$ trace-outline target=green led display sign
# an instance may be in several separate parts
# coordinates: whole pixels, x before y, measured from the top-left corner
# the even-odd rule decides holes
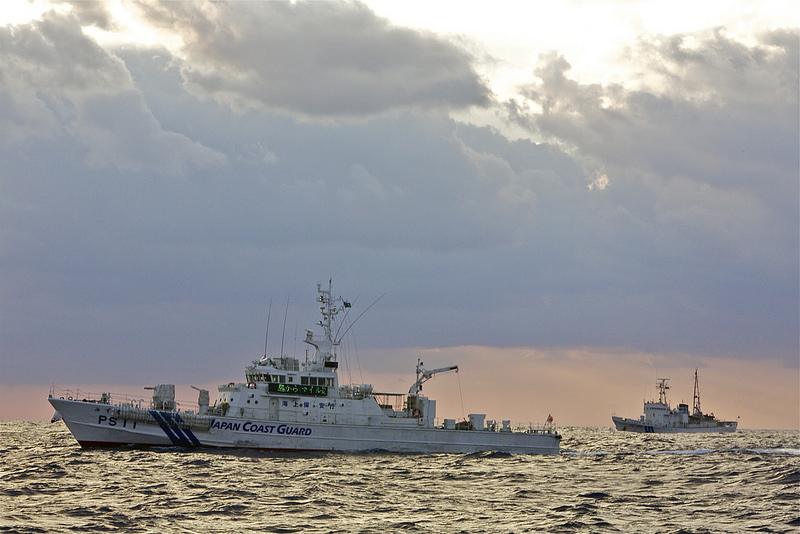
[[[271,393],[315,396],[327,396],[327,386],[320,386],[304,385],[280,383],[268,383],[268,391]]]

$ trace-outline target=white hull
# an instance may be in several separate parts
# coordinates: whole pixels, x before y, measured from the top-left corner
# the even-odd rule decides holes
[[[556,431],[512,432],[485,430],[458,430],[405,425],[401,427],[384,424],[364,425],[256,420],[236,417],[194,416],[193,424],[186,424],[182,413],[151,410],[138,410],[138,417],[124,416],[119,407],[102,403],[50,398],[51,405],[63,416],[64,422],[82,447],[152,446],[209,447],[258,449],[278,451],[362,451],[379,450],[410,453],[467,453],[483,451],[496,451],[521,454],[559,454],[560,435]]]
[[[612,419],[617,430],[622,431],[642,433],[719,433],[734,432],[737,428],[737,422],[719,424],[716,423],[707,425],[686,423],[675,423],[669,426],[662,426],[649,424],[640,420],[613,416]]]

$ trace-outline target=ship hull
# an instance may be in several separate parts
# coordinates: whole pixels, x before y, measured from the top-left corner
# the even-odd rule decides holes
[[[166,447],[201,447],[254,449],[278,451],[332,451],[353,452],[379,450],[409,453],[468,453],[486,451],[497,451],[518,454],[559,454],[559,433],[546,431],[528,432],[509,432],[482,430],[455,430],[404,425],[400,427],[386,424],[366,425],[355,425],[275,421],[213,416],[190,416],[176,412],[136,409],[126,411],[113,405],[64,399],[50,398],[50,403],[62,415],[64,422],[82,447],[117,447],[121,446]]]
[[[737,422],[716,422],[712,425],[694,425],[690,423],[686,423],[679,426],[660,426],[649,424],[640,420],[635,419],[623,418],[614,416],[612,419],[617,430],[638,433],[723,433],[734,432],[737,428]]]

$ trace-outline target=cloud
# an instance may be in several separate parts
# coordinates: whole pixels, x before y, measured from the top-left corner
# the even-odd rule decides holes
[[[185,3],[139,4],[147,22],[181,35],[184,44],[181,52],[185,60],[181,70],[189,90],[202,97],[214,98],[239,110],[256,105],[314,117],[360,117],[408,108],[458,108],[489,105],[490,91],[473,67],[474,58],[461,47],[431,33],[399,27],[377,16],[366,5],[356,2],[262,2]]]
[[[163,174],[182,174],[193,168],[225,165],[225,157],[194,142],[186,136],[163,130],[141,99],[122,60],[101,47],[84,33],[77,17],[49,11],[40,21],[0,29],[0,44],[4,53],[0,56],[0,123],[8,133],[0,142],[8,147],[31,142],[33,138],[55,139],[61,136],[83,146],[85,162],[91,167],[112,167],[131,172],[146,169]]]
[[[70,115],[70,98],[77,96],[112,94],[133,88],[130,78],[120,59],[110,55],[93,41],[86,39],[76,18],[63,16],[52,11],[45,14],[42,20],[27,24],[0,28],[0,124],[6,134],[0,137],[0,145],[8,146],[23,143],[31,136],[55,136],[59,130],[59,115]]]
[[[390,280],[416,285],[421,271],[432,275],[431,285],[446,275],[434,257],[452,266],[450,255],[474,254],[520,240],[536,204],[527,182],[502,158],[460,139],[458,125],[441,113],[408,113],[344,123],[300,121],[258,108],[240,115],[212,100],[199,100],[185,90],[176,59],[160,49],[118,51],[134,88],[96,95],[85,92],[63,95],[54,90],[33,95],[43,103],[58,101],[65,111],[49,114],[62,133],[56,136],[32,135],[24,145],[4,151],[4,244],[3,267],[4,307],[14,319],[2,324],[4,343],[16,357],[4,361],[5,377],[25,376],[32,362],[47,362],[50,342],[57,338],[62,356],[51,365],[66,377],[75,375],[70,359],[83,353],[90,362],[113,352],[118,370],[135,377],[169,356],[197,351],[202,361],[228,353],[247,354],[262,327],[270,290],[306,295],[319,277],[360,278],[357,291],[385,292],[393,284],[400,301],[421,297]],[[205,332],[223,332],[217,343],[196,345]],[[223,359],[208,363],[215,372],[228,372]],[[540,164],[548,168],[564,163],[550,158]],[[443,297],[440,289],[423,300]],[[225,159],[216,166],[213,154]]]
[[[554,51],[541,55],[535,74],[539,81],[520,88],[524,98],[506,103],[510,118],[520,124],[571,147],[582,158],[614,169],[673,176],[682,175],[699,176],[717,186],[753,186],[753,173],[761,173],[774,178],[797,164],[795,145],[798,104],[797,31],[778,30],[762,35],[759,44],[747,46],[728,37],[719,29],[707,36],[660,36],[642,40],[630,52],[630,61],[640,69],[639,87],[631,88],[620,85],[581,84],[568,78],[569,63]]]
[[[86,2],[80,1],[74,1],[64,2],[69,4],[72,13],[81,21],[82,25],[89,25],[105,31],[113,31],[119,28],[111,12],[107,3],[101,2]]]
[[[735,334],[743,345],[753,342],[745,323],[766,313],[760,328],[769,331],[776,320],[787,333],[799,322],[796,303],[798,258],[798,151],[798,30],[777,30],[759,35],[759,41],[749,46],[733,39],[718,29],[704,34],[646,37],[630,50],[629,60],[640,69],[640,76],[628,85],[582,84],[569,78],[570,63],[555,52],[543,54],[535,71],[538,80],[522,88],[523,97],[505,104],[510,119],[568,149],[586,171],[587,187],[591,187],[597,208],[576,216],[576,221],[586,221],[587,250],[596,250],[598,260],[633,277],[612,275],[613,285],[631,284],[657,291],[668,288],[674,296],[683,294],[675,303],[661,308],[704,322],[717,315],[720,321],[741,325]],[[796,333],[786,338],[787,355],[797,343]],[[593,176],[605,176],[605,188],[594,187]],[[586,264],[585,273],[594,270]]]
[[[86,37],[77,18],[51,11],[43,15],[42,20],[20,25],[3,27],[0,33],[0,44],[4,52],[1,61],[2,70],[1,87],[8,91],[28,91],[32,90],[49,91],[57,90],[66,94],[90,94],[112,93],[132,88],[128,74],[119,58],[109,54],[93,40]]]
[[[548,143],[509,139],[497,130],[451,120],[447,108],[486,103],[485,88],[469,69],[470,56],[442,39],[389,25],[358,4],[142,3],[149,19],[182,34],[184,49],[103,47],[82,32],[74,16],[48,14],[43,21],[0,29],[0,121],[9,134],[0,142],[2,201],[3,381],[42,380],[41,368],[60,381],[128,379],[146,384],[169,375],[202,382],[231,374],[231,364],[261,353],[267,302],[291,294],[288,332],[316,322],[313,283],[331,276],[342,295],[363,294],[358,310],[388,294],[356,327],[361,348],[453,347],[469,345],[543,348],[616,347],[653,354],[686,353],[796,362],[798,340],[796,130],[787,130],[797,102],[777,90],[796,78],[796,68],[783,60],[797,53],[783,32],[765,34],[760,44],[744,48],[715,33],[692,44],[696,64],[720,46],[743,61],[706,60],[726,73],[707,77],[669,46],[643,40],[637,60],[647,67],[637,88],[571,81],[566,57],[543,55],[535,81],[511,107],[516,121],[547,136]],[[319,59],[356,35],[374,60],[354,64],[352,55],[336,53],[329,68]],[[278,44],[294,40],[294,63],[263,55]],[[435,84],[436,61],[445,61],[441,75],[459,81],[451,94]],[[753,92],[730,90],[714,81],[737,73]],[[341,18],[340,34],[309,29]],[[758,132],[787,134],[790,140],[763,141]],[[410,85],[388,87],[402,72],[410,72]],[[349,68],[360,82],[336,80]],[[764,98],[758,91],[771,87],[778,98]],[[350,104],[340,101],[348,90],[357,92]],[[665,79],[655,90],[643,81]]]

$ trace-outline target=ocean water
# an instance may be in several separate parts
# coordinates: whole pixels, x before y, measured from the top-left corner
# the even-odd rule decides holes
[[[655,435],[627,434],[608,428],[562,428],[562,453],[557,456],[535,456],[488,453],[459,455],[288,453],[171,449],[130,449],[84,450],[79,447],[62,422],[1,422],[0,532],[39,533],[90,532],[169,533],[509,533],[539,532],[566,533],[695,533],[800,532],[800,433],[793,431],[741,430],[733,434]]]

